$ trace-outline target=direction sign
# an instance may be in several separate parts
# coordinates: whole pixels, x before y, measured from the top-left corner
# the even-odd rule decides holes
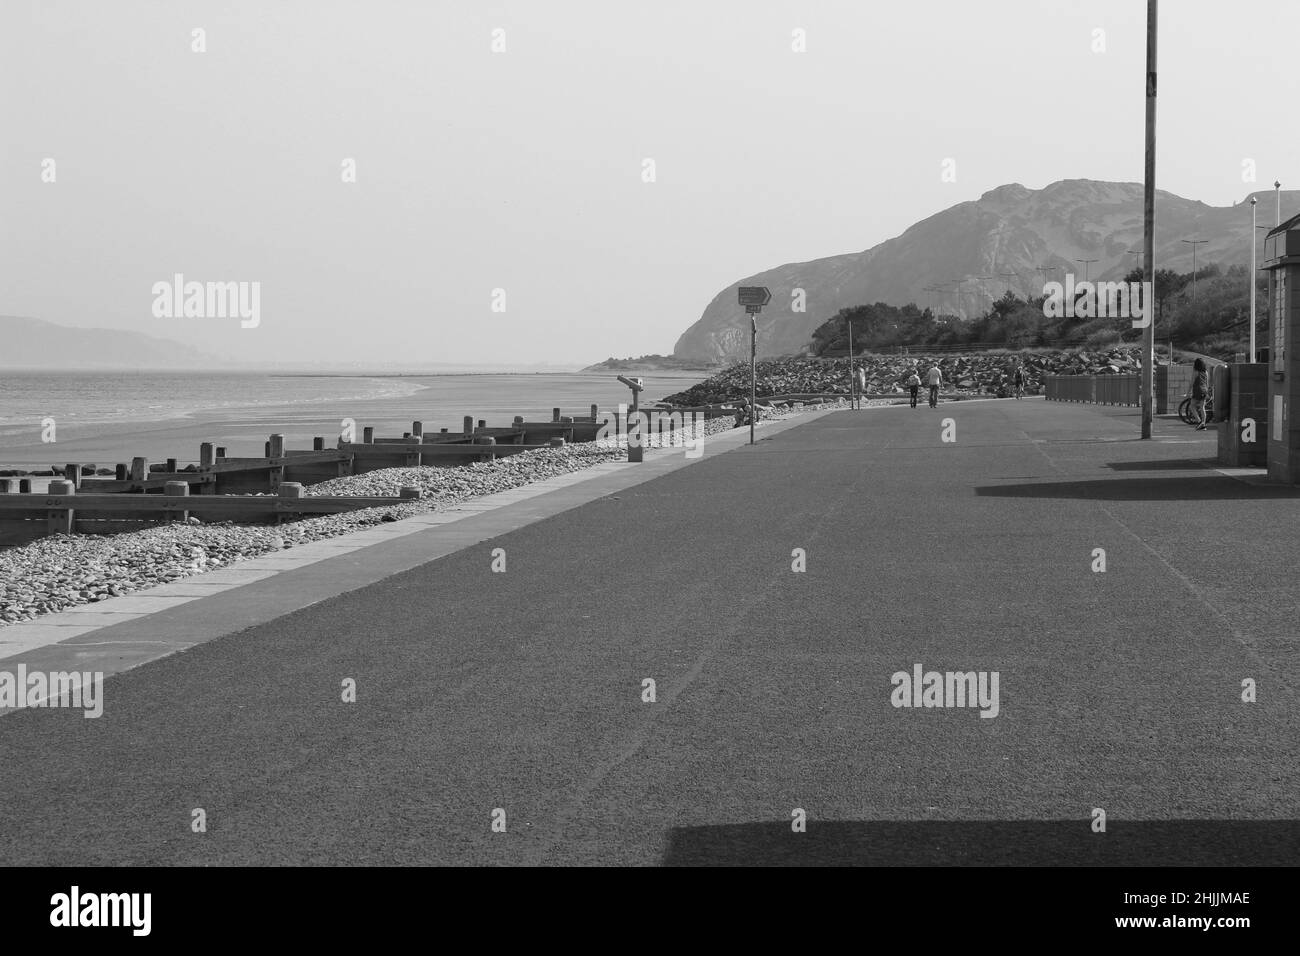
[[[762,305],[746,305],[746,312],[750,314],[757,314],[761,313]]]
[[[756,306],[761,307],[769,304],[771,297],[770,291],[765,287],[739,287],[738,294],[738,304],[744,306]]]

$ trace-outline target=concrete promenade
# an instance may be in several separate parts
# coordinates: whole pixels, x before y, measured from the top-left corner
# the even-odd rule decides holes
[[[0,642],[0,667],[109,670],[101,719],[70,710],[18,710],[0,718],[0,864],[459,864],[940,863],[1209,864],[1300,863],[1300,585],[1300,492],[1214,469],[1214,435],[1160,419],[1154,441],[1138,441],[1138,411],[1027,399],[828,412],[761,429],[752,448],[739,430],[707,443],[698,462],[667,451],[437,520],[387,525],[368,538],[322,542],[309,565],[290,553],[172,586],[175,602],[120,611],[128,617]],[[893,707],[892,674],[921,671],[998,673],[997,716],[973,707]],[[806,811],[807,833],[791,832],[794,809]],[[1093,832],[1094,809],[1106,811],[1106,833]],[[356,702],[341,700],[344,680],[356,681]],[[191,831],[196,808],[206,813],[206,833]],[[1242,702],[1244,680],[1255,681],[1257,701]],[[494,549],[504,549],[505,573],[492,571]],[[493,832],[494,809],[504,809],[505,832]]]

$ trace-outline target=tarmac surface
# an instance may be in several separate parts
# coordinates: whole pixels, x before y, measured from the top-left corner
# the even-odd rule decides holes
[[[737,864],[792,863],[1300,864],[1300,640],[1297,636],[1300,492],[1214,471],[1214,436],[1162,418],[1153,441],[1138,441],[1138,411],[1027,399],[834,412],[761,438],[597,497],[364,585],[108,678],[101,719],[72,710],[17,710],[0,719],[0,864]],[[979,707],[896,707],[893,674],[922,671],[998,673],[997,716],[985,719]],[[238,588],[193,604],[239,599]],[[504,549],[505,572],[493,572],[494,549]],[[1243,681],[1254,681],[1256,701],[1243,702]],[[437,527],[402,538],[408,550]],[[342,700],[346,680],[355,681],[356,702]]]

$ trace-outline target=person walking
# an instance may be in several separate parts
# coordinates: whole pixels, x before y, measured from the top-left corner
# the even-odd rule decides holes
[[[861,403],[866,387],[866,374],[864,366],[858,363],[855,373],[857,385],[858,408],[861,408]]]
[[[1025,375],[1022,361],[1017,363],[1017,365],[1013,373],[1014,397],[1018,400],[1022,397],[1025,381]]]
[[[1192,407],[1197,422],[1195,430],[1206,430],[1206,403],[1209,396],[1209,379],[1207,367],[1203,359],[1198,357],[1194,363],[1194,370],[1195,376],[1192,387]]]
[[[918,405],[918,395],[921,382],[916,366],[914,367],[907,381],[907,385],[910,391],[911,408],[915,409]]]
[[[942,374],[937,365],[933,365],[927,373],[927,382],[929,389],[929,404],[931,408],[937,408],[938,396],[940,385],[942,381]]]

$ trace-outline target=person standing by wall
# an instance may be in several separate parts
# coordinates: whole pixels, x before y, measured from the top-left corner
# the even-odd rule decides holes
[[[1192,405],[1194,415],[1197,421],[1196,430],[1206,430],[1206,404],[1209,394],[1209,379],[1207,367],[1203,359],[1198,357],[1194,363],[1194,371],[1195,375],[1192,387]]]
[[[927,382],[929,389],[929,404],[931,408],[937,408],[938,394],[942,378],[942,374],[937,364],[930,368],[927,374]]]

